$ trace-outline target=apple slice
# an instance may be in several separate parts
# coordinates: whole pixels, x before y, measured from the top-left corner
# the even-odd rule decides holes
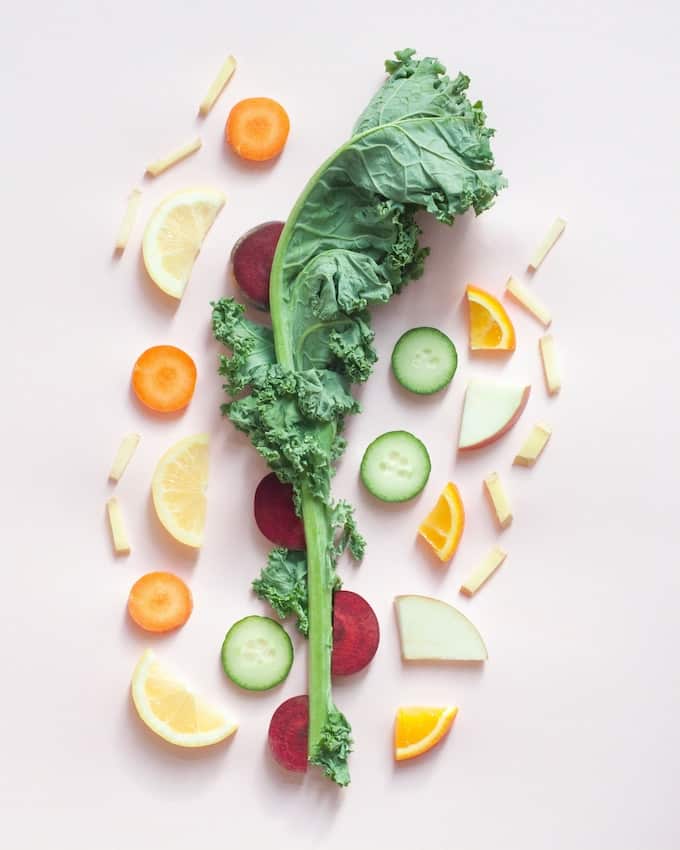
[[[494,442],[509,430],[518,420],[526,405],[530,392],[530,385],[517,385],[474,379],[469,382],[466,392],[459,439],[459,450],[466,450],[480,448]]]
[[[458,610],[444,601],[422,595],[404,595],[395,597],[395,606],[399,630],[402,656],[404,660],[467,661],[485,661],[488,657],[487,649],[481,636],[476,627]]]

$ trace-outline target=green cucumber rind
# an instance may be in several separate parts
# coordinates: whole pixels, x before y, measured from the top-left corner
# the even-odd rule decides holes
[[[411,500],[420,494],[427,484],[431,471],[431,461],[429,453],[423,442],[410,432],[403,430],[392,430],[384,433],[375,438],[367,447],[362,458],[360,469],[360,477],[363,484],[374,497],[386,503],[403,503]],[[371,448],[387,437],[391,437],[396,435],[405,436],[414,441],[422,451],[424,474],[418,487],[402,497],[396,498],[385,496],[384,492],[373,486],[367,473],[367,459]]]
[[[286,679],[292,666],[294,658],[294,649],[290,637],[281,624],[271,618],[258,615],[250,615],[237,621],[229,628],[222,644],[220,656],[223,669],[228,678],[237,685],[245,690],[262,692],[275,687]],[[233,638],[243,624],[251,620],[266,621],[268,630],[274,627],[277,633],[281,632],[282,644],[288,649],[288,664],[279,677],[268,681],[267,685],[254,685],[243,678],[235,675],[228,659],[230,637]]]
[[[391,368],[397,382],[406,390],[418,395],[431,395],[442,390],[451,382],[457,370],[458,360],[457,350],[452,340],[444,333],[437,328],[426,326],[422,326],[409,329],[400,336],[393,349],[391,357]],[[426,389],[410,381],[404,374],[399,364],[399,349],[409,336],[423,331],[432,332],[449,350],[451,364],[442,380]]]

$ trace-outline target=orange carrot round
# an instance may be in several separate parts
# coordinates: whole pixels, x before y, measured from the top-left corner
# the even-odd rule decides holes
[[[186,407],[192,398],[196,381],[196,367],[192,358],[182,350],[173,346],[163,345],[147,349],[137,360],[134,366],[132,376],[132,386],[138,398],[144,405],[157,412],[174,412]]]
[[[188,619],[192,611],[193,603],[191,591],[182,579],[170,572],[151,572],[138,579],[131,589],[128,600],[128,611],[132,619],[143,629],[153,632],[165,632],[182,626]]]
[[[286,142],[290,127],[289,117],[284,108],[275,100],[263,97],[241,100],[231,109],[226,123],[225,134],[226,140],[238,155],[248,160],[257,161],[265,161],[277,156],[282,150]]]

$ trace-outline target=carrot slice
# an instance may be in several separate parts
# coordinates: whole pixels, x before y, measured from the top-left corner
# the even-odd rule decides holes
[[[135,623],[145,630],[153,632],[165,632],[182,626],[188,619],[192,611],[193,603],[191,591],[182,579],[170,572],[151,572],[141,577],[131,588],[128,601],[128,612]]]
[[[173,346],[161,345],[147,349],[135,362],[132,375],[132,386],[138,398],[144,405],[157,412],[171,412],[180,410],[188,405],[193,395],[196,381],[196,367],[192,358],[182,350]]]
[[[275,100],[263,97],[241,100],[230,110],[225,129],[225,136],[228,143],[239,156],[248,160],[265,161],[277,156],[282,150],[286,142],[290,126],[289,118],[284,108]]]

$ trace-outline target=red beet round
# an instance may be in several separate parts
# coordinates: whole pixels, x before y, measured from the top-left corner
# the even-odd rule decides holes
[[[281,482],[274,473],[270,473],[261,480],[256,489],[254,497],[254,513],[257,526],[267,539],[277,545],[296,550],[305,550],[304,526],[301,518],[296,515],[294,505],[292,485]]]
[[[333,603],[333,646],[331,668],[333,675],[348,675],[358,672],[368,665],[373,658],[378,648],[380,636],[378,620],[371,606],[363,597],[351,591],[340,590],[335,592]]]
[[[308,764],[308,735],[309,719],[308,698],[306,694],[290,698],[282,703],[275,711],[270,722],[268,733],[269,746],[274,759],[279,765],[288,770],[298,772],[305,772]]]
[[[247,298],[257,307],[263,310],[269,310],[269,292],[271,268],[278,241],[284,226],[284,222],[272,221],[260,225],[244,234],[237,242],[232,252],[231,259],[233,275],[237,284]]]

